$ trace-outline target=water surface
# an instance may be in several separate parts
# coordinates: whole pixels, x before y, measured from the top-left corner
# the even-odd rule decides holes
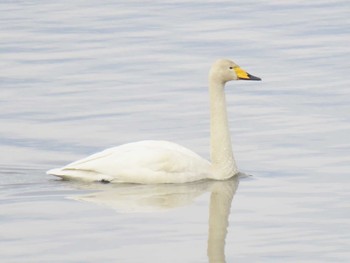
[[[320,1],[311,4],[300,1],[209,1],[194,2],[182,1],[153,1],[147,4],[142,1],[60,1],[56,3],[38,0],[30,3],[26,1],[3,1],[0,5],[0,101],[1,105],[0,120],[0,259],[6,262],[216,262],[348,262],[350,241],[349,205],[350,143],[349,62],[350,4],[346,1]],[[145,139],[162,139],[175,141],[208,158],[209,135],[207,73],[211,63],[221,57],[234,59],[241,67],[264,80],[260,83],[245,82],[231,83],[226,88],[235,157],[240,170],[254,176],[224,183],[208,181],[181,186],[89,185],[59,181],[46,175],[45,171],[114,145]]]

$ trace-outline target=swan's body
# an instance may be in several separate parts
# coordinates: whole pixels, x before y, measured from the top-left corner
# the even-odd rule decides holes
[[[171,142],[163,141],[140,141],[126,144],[108,149],[72,163],[60,169],[54,169],[48,172],[66,179],[78,179],[88,181],[129,182],[130,183],[182,183],[200,180],[210,176],[210,163],[195,153],[186,148]]]
[[[166,141],[143,141],[126,144],[108,149],[72,163],[62,168],[49,170],[47,173],[66,179],[73,179],[87,181],[101,181],[117,183],[123,182],[132,183],[143,183],[147,184],[156,183],[183,183],[201,180],[207,178],[222,180],[230,178],[238,172],[233,156],[226,109],[226,104],[224,88],[226,82],[232,80],[244,79],[249,80],[261,80],[258,78],[250,75],[241,69],[234,63],[228,60],[219,60],[213,64],[209,74],[209,84],[211,117],[211,163],[190,150],[184,147],[174,143]]]

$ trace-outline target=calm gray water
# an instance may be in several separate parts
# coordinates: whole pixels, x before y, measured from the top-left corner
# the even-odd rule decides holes
[[[199,1],[1,1],[0,6],[0,155],[0,262],[225,262],[350,262],[350,187],[350,93],[349,89],[350,47],[350,2],[346,0],[326,1]],[[86,184],[64,182],[46,175],[45,171],[111,146],[144,139],[164,139],[174,141],[208,157],[209,135],[207,73],[212,61],[223,57],[233,59],[250,73],[263,78],[263,82],[235,82],[228,85],[227,96],[235,155],[240,170],[254,176],[222,182],[202,182],[183,185],[165,185],[161,186]]]

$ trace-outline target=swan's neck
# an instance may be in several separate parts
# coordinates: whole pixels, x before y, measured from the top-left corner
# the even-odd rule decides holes
[[[238,172],[237,169],[232,150],[230,133],[228,125],[228,120],[226,106],[226,101],[225,97],[224,88],[225,83],[215,80],[210,80],[209,90],[210,94],[210,138],[211,152],[212,174],[213,179],[226,179],[232,176]]]

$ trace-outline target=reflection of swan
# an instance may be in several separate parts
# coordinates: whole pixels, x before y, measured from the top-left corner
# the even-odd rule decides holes
[[[221,263],[225,262],[225,253],[224,251],[229,217],[231,204],[234,195],[238,186],[238,180],[236,176],[230,180],[223,182],[218,180],[211,188],[211,197],[210,201],[209,222],[208,247],[208,257],[210,263]]]
[[[62,168],[50,170],[48,173],[65,179],[73,179],[89,181],[125,182],[136,183],[182,183],[196,181],[208,178],[220,180],[226,179],[231,177],[238,172],[233,156],[231,144],[230,134],[228,126],[224,88],[226,82],[233,80],[243,79],[248,80],[259,80],[261,79],[248,74],[232,61],[222,59],[215,62],[211,68],[209,75],[210,108],[211,114],[211,163],[190,150],[171,142],[163,141],[144,141],[126,144],[97,153],[86,158],[72,163]]]
[[[162,184],[152,185],[130,184],[118,184],[100,185],[94,184],[83,186],[83,188],[96,190],[100,188],[100,192],[78,196],[71,197],[71,199],[90,202],[101,205],[124,212],[143,212],[158,211],[186,205],[190,203],[198,196],[206,192],[211,192],[210,202],[209,217],[208,247],[207,249],[209,262],[214,263],[225,262],[225,254],[224,250],[231,204],[234,195],[238,186],[239,180],[239,176],[235,176],[227,180],[223,181],[206,180],[185,184]]]
[[[150,212],[169,209],[186,205],[192,202],[197,197],[206,192],[208,192],[210,187],[215,181],[207,180],[197,181],[186,184],[154,184],[150,185],[138,184],[83,184],[85,185],[79,184],[78,187],[88,190],[100,190],[96,192],[77,196],[70,197],[70,199],[81,201],[86,201],[114,209],[123,212]]]

